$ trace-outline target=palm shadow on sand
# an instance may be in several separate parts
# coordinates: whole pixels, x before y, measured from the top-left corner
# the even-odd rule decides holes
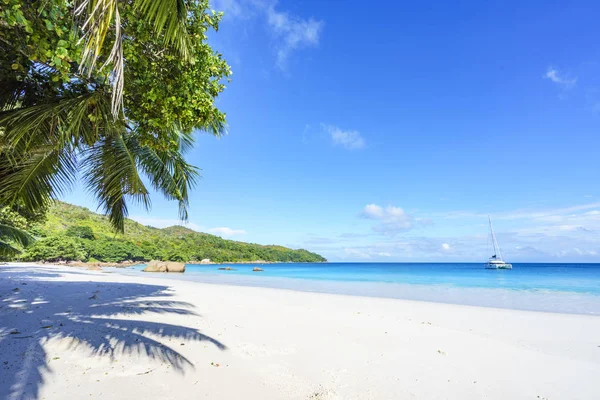
[[[194,368],[193,364],[179,352],[163,343],[173,339],[179,344],[182,340],[210,343],[225,351],[226,346],[195,328],[137,320],[133,316],[149,313],[188,315],[197,315],[192,304],[172,300],[173,293],[165,286],[127,283],[95,282],[61,282],[57,273],[24,271],[17,267],[0,267],[0,399],[34,399],[39,397],[39,391],[44,383],[44,375],[53,373],[43,343],[50,339],[64,339],[68,350],[83,350],[92,352],[90,357],[107,357],[114,359],[128,355],[137,355],[168,364],[176,371],[181,373]]]

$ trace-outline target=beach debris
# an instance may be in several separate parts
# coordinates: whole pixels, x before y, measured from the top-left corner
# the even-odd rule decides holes
[[[9,332],[9,334],[14,334],[12,335],[16,334],[20,334],[21,332],[16,330],[14,331]]]
[[[212,362],[211,361],[211,365],[217,367],[221,366],[220,365],[220,364]]]
[[[433,325],[430,323],[432,322],[427,322],[429,321],[425,322],[421,322],[421,324]]]
[[[254,267],[252,271],[255,272],[260,272],[264,271],[263,269],[258,267]]]
[[[98,298],[97,294],[93,294],[90,298],[89,296],[89,300],[97,300]]]
[[[438,349],[437,352],[442,355],[446,355],[447,353]]]
[[[52,358],[52,360],[57,360],[61,358],[59,357],[56,357]]]
[[[136,374],[138,375],[143,375],[148,374],[153,371],[155,370],[153,369],[151,369],[144,372]]]
[[[328,389],[323,388],[320,384],[319,386],[320,387],[309,395],[308,399],[317,400],[324,400],[328,399],[339,398],[338,397],[335,392],[332,391]]]
[[[45,325],[47,326],[42,326],[42,329],[47,329],[52,328],[53,325]]]
[[[15,288],[11,291],[15,292],[19,292],[20,290],[20,288],[16,287],[18,288]]]

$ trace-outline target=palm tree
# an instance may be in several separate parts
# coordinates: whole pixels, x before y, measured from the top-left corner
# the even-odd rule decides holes
[[[79,178],[97,198],[115,228],[122,231],[127,210],[127,197],[149,208],[150,204],[149,194],[142,177],[146,177],[155,190],[162,192],[167,198],[180,201],[180,218],[187,219],[188,191],[198,174],[197,168],[186,162],[184,154],[192,145],[191,134],[175,130],[167,133],[170,146],[163,149],[141,143],[135,129],[127,129],[121,120],[113,121],[110,112],[110,98],[105,94],[96,92],[91,94],[65,100],[56,105],[43,104],[38,106],[15,109],[0,115],[0,125],[6,128],[3,139],[8,163],[0,164],[0,204],[13,204],[19,201],[25,209],[33,210],[45,208],[49,199],[56,198],[72,187]]]
[[[116,230],[123,231],[128,201],[133,201],[150,207],[148,184],[168,198],[179,202],[179,217],[187,220],[188,192],[198,176],[198,169],[185,161],[185,152],[191,148],[193,141],[191,129],[181,129],[176,123],[153,136],[141,135],[136,123],[126,118],[123,106],[124,64],[120,8],[131,4],[163,39],[165,48],[174,49],[185,62],[193,62],[192,42],[187,32],[188,11],[185,0],[135,0],[127,3],[123,0],[85,0],[77,2],[73,10],[75,24],[82,35],[81,58],[78,66],[70,75],[68,90],[30,101],[32,92],[36,96],[45,89],[44,82],[32,88],[16,81],[0,82],[0,140],[0,200],[0,206],[18,203],[28,210],[45,209],[49,201],[58,197],[80,180],[94,194]],[[224,130],[224,121],[208,118],[203,126],[195,126],[219,136]],[[37,61],[31,69],[40,74],[55,67]],[[24,237],[6,229],[0,231],[0,237],[7,235],[25,245]],[[103,85],[98,83],[97,76],[108,76]],[[110,53],[104,49],[106,41],[112,41]],[[103,71],[110,67],[113,71],[108,75]]]
[[[33,242],[33,238],[28,233],[21,229],[2,223],[0,223],[0,258],[11,257],[21,252],[19,248],[15,247],[15,243],[23,247],[27,246]]]

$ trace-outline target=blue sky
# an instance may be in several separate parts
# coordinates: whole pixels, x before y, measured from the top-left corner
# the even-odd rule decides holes
[[[229,134],[220,140],[202,133],[188,158],[202,169],[203,178],[191,194],[190,227],[234,239],[267,244],[275,243],[319,252],[332,261],[482,261],[489,257],[487,215],[492,215],[500,244],[508,261],[600,262],[600,26],[597,22],[600,6],[597,2],[480,2],[376,2],[231,0],[218,0],[212,6],[227,13],[218,32],[210,40],[230,63],[235,74],[217,105],[228,114]],[[160,227],[177,224],[177,206],[154,194],[151,213],[132,207],[129,214],[138,221]],[[64,200],[96,209],[89,196],[77,191]]]

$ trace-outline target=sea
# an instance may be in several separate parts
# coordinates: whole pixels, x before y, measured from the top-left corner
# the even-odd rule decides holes
[[[564,313],[600,315],[600,264],[513,263],[513,270],[495,270],[485,269],[483,263],[339,263],[226,264],[210,265],[187,264],[185,274],[147,274],[174,279],[192,280],[206,283],[275,288],[302,291],[447,303],[464,305]],[[128,270],[127,274],[140,274],[144,265]],[[253,267],[263,268],[263,272],[252,272]],[[218,270],[227,266],[234,270]]]

